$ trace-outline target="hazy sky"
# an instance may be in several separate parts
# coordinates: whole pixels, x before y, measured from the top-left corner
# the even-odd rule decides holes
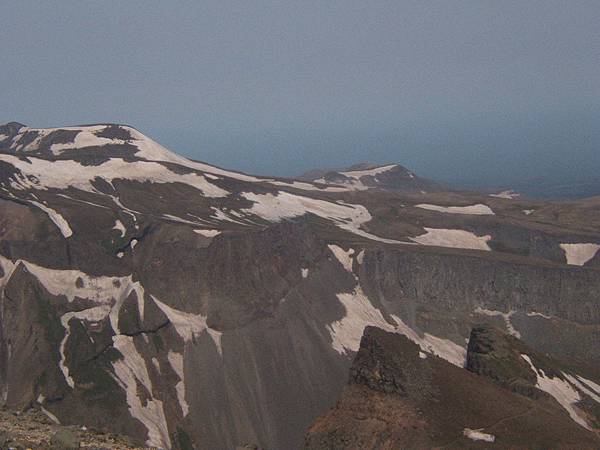
[[[129,123],[174,150],[205,161],[252,172],[291,175],[318,166],[343,166],[361,161],[400,162],[425,175],[470,183],[498,183],[534,176],[570,177],[599,175],[600,162],[600,0],[353,1],[138,1],[4,1],[1,6],[0,47],[0,122],[15,120],[38,127],[100,122]]]

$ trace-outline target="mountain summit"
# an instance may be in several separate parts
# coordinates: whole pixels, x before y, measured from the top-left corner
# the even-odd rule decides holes
[[[361,163],[342,170],[328,170],[316,169],[305,173],[300,178],[306,180],[320,183],[344,186],[356,190],[377,189],[416,193],[434,192],[442,190],[442,186],[435,182],[417,176],[412,172],[406,168],[398,164],[376,165],[368,163]]]

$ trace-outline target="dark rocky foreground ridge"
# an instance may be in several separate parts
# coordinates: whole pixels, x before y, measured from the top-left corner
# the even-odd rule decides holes
[[[33,407],[24,411],[14,411],[0,410],[0,449],[29,450],[71,450],[80,448],[94,450],[155,450],[145,447],[138,447],[130,437],[114,435],[100,430],[89,429],[84,426],[64,426],[56,423],[37,407]]]
[[[506,408],[517,409],[532,388],[533,370],[517,358],[520,376],[506,378],[484,355],[466,357],[473,326],[485,322],[496,325],[526,344],[534,367],[545,367],[541,356],[560,362],[562,392],[569,391],[569,401],[538,400],[586,436],[596,430],[600,374],[600,198],[571,202],[545,202],[472,193],[436,192],[410,187],[395,190],[323,180],[317,183],[250,176],[185,159],[160,146],[131,127],[110,124],[40,130],[13,123],[0,128],[0,399],[5,406],[17,411],[36,403],[65,424],[92,427],[130,436],[145,445],[166,448],[231,449],[244,443],[270,449],[302,448],[306,430],[339,399],[366,325],[408,337],[428,357],[422,361],[458,377],[497,374],[484,388],[508,402]],[[429,369],[434,389],[450,388]],[[368,169],[383,174],[397,169],[392,165]]]
[[[597,449],[600,445],[600,437],[597,432],[578,425],[555,399],[537,385],[536,374],[526,360],[534,360],[537,373],[544,373],[543,379],[558,390],[569,385],[562,383],[572,375],[561,371],[561,363],[538,354],[520,341],[492,326],[480,326],[473,330],[469,346],[467,370],[459,368],[436,356],[423,353],[419,346],[403,335],[371,327],[365,329],[360,348],[350,370],[349,383],[336,405],[310,428],[305,440],[305,450],[338,449],[423,449],[440,448],[557,449]],[[598,423],[597,406],[591,406],[588,418]],[[546,389],[545,381],[539,384]]]

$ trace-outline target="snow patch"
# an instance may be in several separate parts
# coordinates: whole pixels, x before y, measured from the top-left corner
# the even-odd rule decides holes
[[[328,245],[329,249],[344,268],[347,272],[352,273],[352,269],[353,263],[352,255],[354,254],[354,250],[350,248],[347,252],[342,248],[336,245]]]
[[[121,221],[117,219],[115,222],[115,224],[112,229],[116,230],[120,232],[121,237],[124,237],[126,233],[126,229],[122,222]]]
[[[578,375],[577,376],[577,377],[580,381],[584,383],[598,394],[600,395],[600,385],[590,380],[585,378]]]
[[[488,195],[491,197],[493,197],[505,199],[514,199],[520,197],[520,194],[515,192],[512,190],[507,190],[497,193]]]
[[[532,317],[541,317],[545,319],[551,320],[552,318],[553,317],[542,313],[541,313],[533,311],[527,313],[527,316]]]
[[[212,238],[222,233],[221,232],[220,230],[212,229],[194,229],[193,231],[196,233],[209,238]]]
[[[365,176],[375,176],[381,173],[387,172],[398,166],[395,164],[390,164],[392,165],[387,165],[364,170],[357,170],[341,172],[340,173],[345,176],[350,178],[359,179]]]
[[[360,251],[356,258],[358,264],[362,264],[364,259],[365,250],[364,249]]]
[[[153,388],[144,359],[137,351],[132,337],[123,335],[113,336],[113,346],[122,354],[122,358],[112,363],[114,371],[113,378],[125,391],[130,413],[135,418],[142,422],[148,431],[147,445],[162,448],[171,448],[171,443],[162,401],[153,398]],[[138,396],[138,382],[146,389],[150,398],[143,403]]]
[[[563,376],[574,386],[580,391],[584,393],[598,403],[600,403],[600,395],[581,382],[577,377],[562,372]]]
[[[206,323],[206,316],[189,313],[175,309],[151,296],[154,301],[157,305],[165,314],[176,331],[185,342],[189,342],[195,337],[199,336],[205,330],[212,339],[216,347],[219,354],[222,355],[221,340],[222,333],[208,327]]]
[[[464,367],[467,353],[465,348],[447,339],[437,337],[428,333],[424,333],[422,337],[400,319],[398,316],[392,315],[392,317],[398,324],[395,331],[404,335],[420,347],[422,351],[435,355],[459,367]]]
[[[60,425],[61,424],[59,418],[58,420],[57,416],[52,413],[45,408],[41,404],[39,405],[42,412],[43,413],[53,422],[58,425]]]
[[[573,244],[565,243],[561,243],[560,247],[565,253],[567,264],[582,266],[594,257],[600,248],[600,245],[592,243],[579,243]]]
[[[579,393],[569,382],[556,377],[550,378],[546,376],[543,370],[538,370],[532,362],[529,356],[525,354],[520,355],[530,366],[537,377],[537,382],[536,387],[554,397],[557,401],[568,413],[572,420],[581,426],[589,430],[592,430],[584,418],[579,415],[575,405],[582,400]]]
[[[46,213],[54,224],[58,227],[62,235],[66,238],[70,237],[73,233],[68,222],[64,218],[64,217],[54,210],[39,202],[33,201],[29,202],[34,205]]]
[[[176,373],[180,380],[175,386],[179,403],[183,414],[183,418],[187,416],[189,412],[189,406],[185,398],[184,364],[183,358],[182,354],[171,351],[168,351],[167,357],[173,369]]]
[[[345,354],[358,351],[365,326],[374,326],[390,332],[401,333],[420,347],[422,351],[436,355],[460,367],[464,367],[466,356],[466,349],[448,340],[426,333],[421,337],[398,317],[394,315],[390,315],[396,325],[389,322],[384,318],[380,310],[374,307],[363,291],[359,284],[351,293],[338,293],[337,297],[346,310],[345,317],[327,326],[331,336],[333,348],[340,354]]]
[[[360,170],[339,172],[337,173],[349,179],[338,182],[337,181],[333,184],[341,184],[348,187],[351,190],[366,190],[370,188],[362,182],[361,178],[366,177],[376,177],[378,174],[383,173],[398,166],[394,164],[364,170]],[[322,183],[326,184],[331,183],[324,178],[321,178],[314,181],[317,183]]]
[[[482,432],[482,429],[473,430],[475,429],[464,428],[463,435],[474,441],[483,441],[491,443],[495,441],[495,436],[487,433]]]
[[[339,354],[347,354],[349,351],[354,352],[358,351],[363,333],[365,327],[371,325],[389,331],[395,331],[395,326],[386,321],[379,309],[374,307],[364,293],[361,287],[357,286],[352,293],[338,293],[337,297],[344,307],[346,311],[345,316],[341,319],[332,323],[327,326],[332,339],[332,346]]]
[[[511,322],[510,317],[516,312],[511,310],[507,313],[502,312],[494,310],[490,310],[479,307],[475,308],[475,313],[481,314],[489,316],[501,316],[504,320],[507,331],[512,335],[518,338],[521,338],[521,334],[516,330]]]
[[[488,244],[491,239],[491,235],[478,236],[471,232],[463,230],[449,229],[423,228],[427,231],[423,235],[409,238],[415,242],[424,245],[455,248],[459,248],[490,251],[492,251]]]
[[[448,207],[429,204],[419,204],[414,207],[428,210],[440,212],[454,214],[479,215],[495,215],[492,209],[486,205],[482,204],[478,204],[467,206],[452,206]]]
[[[134,282],[131,277],[93,277],[77,270],[62,270],[46,268],[21,260],[14,263],[0,256],[0,263],[5,273],[0,282],[4,283],[17,265],[23,264],[24,268],[37,278],[49,293],[56,296],[65,296],[70,303],[77,297],[86,299],[96,304],[96,306],[81,310],[67,312],[60,317],[61,324],[65,330],[65,335],[59,346],[59,367],[63,374],[67,383],[72,389],[76,386],[66,364],[65,348],[71,332],[71,321],[75,319],[92,323],[97,323],[108,318],[111,326],[116,334],[113,338],[113,345],[124,357],[112,363],[114,371],[113,377],[126,393],[127,402],[131,415],[142,422],[148,430],[147,445],[162,448],[170,448],[170,440],[162,402],[153,397],[153,388],[144,359],[137,351],[132,337],[120,334],[118,326],[118,317],[121,306],[130,293],[135,291],[137,298],[140,315],[143,321],[144,309],[144,289],[138,282]],[[138,383],[144,386],[150,397],[143,404],[138,395]]]

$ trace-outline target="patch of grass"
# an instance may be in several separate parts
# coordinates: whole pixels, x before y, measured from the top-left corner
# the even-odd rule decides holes
[[[153,343],[157,351],[161,351],[163,348],[164,347],[162,339],[157,333],[151,333]]]
[[[195,450],[191,439],[187,433],[182,428],[178,426],[176,430],[175,437],[179,450]]]

